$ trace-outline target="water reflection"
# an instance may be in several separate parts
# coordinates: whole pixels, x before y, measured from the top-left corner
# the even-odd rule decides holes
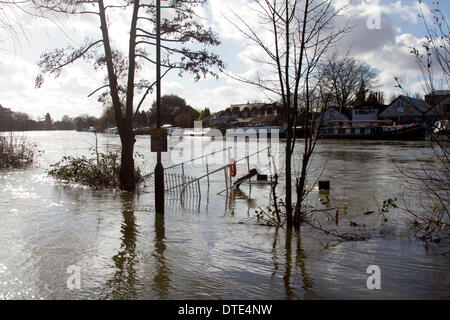
[[[312,168],[312,182],[321,171],[323,164],[327,163],[322,179],[331,180],[331,193],[327,195],[314,189],[311,195],[311,204],[322,208],[327,203],[348,206],[348,212],[340,218],[339,228],[350,231],[349,219],[373,227],[367,230],[373,237],[368,241],[332,243],[330,239],[306,227],[288,230],[259,226],[250,212],[252,206],[264,208],[271,196],[269,186],[256,183],[241,185],[242,192],[216,194],[225,187],[222,175],[201,184],[201,210],[198,210],[200,198],[192,196],[186,200],[186,209],[181,208],[178,197],[167,201],[166,217],[153,215],[153,194],[142,194],[138,202],[131,195],[92,190],[79,186],[66,186],[55,182],[45,174],[50,164],[60,160],[63,155],[90,155],[84,141],[89,133],[65,132],[37,132],[31,134],[46,152],[37,166],[23,171],[0,173],[0,196],[2,219],[0,226],[0,297],[8,298],[85,299],[107,298],[112,299],[275,299],[342,298],[346,299],[399,298],[430,298],[449,299],[448,254],[441,253],[448,250],[448,243],[424,243],[398,236],[405,229],[398,221],[404,217],[392,209],[383,230],[393,230],[389,236],[378,234],[379,215],[362,215],[366,210],[376,210],[374,199],[385,199],[396,196],[405,180],[395,172],[390,162],[425,165],[427,151],[421,145],[411,143],[320,141]],[[383,289],[377,292],[366,290],[366,267],[376,263],[383,269]],[[69,291],[66,285],[66,268],[74,264],[82,267],[82,291]],[[139,137],[135,148],[147,158],[139,164],[145,173],[154,167],[147,138]],[[280,175],[279,195],[283,195],[283,175]],[[326,221],[327,213],[321,213],[318,219],[334,224],[333,220]],[[199,176],[204,172],[193,166],[192,175]],[[224,208],[229,206],[235,214]],[[323,241],[328,244],[323,250]]]
[[[292,260],[291,255],[292,255],[291,251],[292,235],[292,227],[288,226],[286,230],[285,247],[285,272],[283,277],[283,281],[285,290],[286,299],[290,299],[294,298],[294,294],[291,285],[291,278]]]
[[[134,212],[134,194],[125,193],[120,195],[122,206],[123,222],[121,228],[122,237],[121,238],[121,244],[119,252],[112,257],[116,268],[113,278],[106,283],[111,289],[112,299],[133,299],[137,297],[139,291],[138,287],[141,287],[141,282],[137,276],[136,265],[138,262],[136,247],[136,241],[139,233]]]
[[[121,194],[123,222],[121,228],[121,244],[118,253],[112,257],[115,268],[113,278],[107,281],[107,285],[110,289],[111,299],[135,299],[140,297],[144,288],[144,283],[146,280],[139,275],[139,256],[137,246],[139,234],[139,226],[136,222],[135,209],[135,203],[134,194]],[[153,279],[151,286],[158,299],[169,299],[169,290],[172,282],[170,278],[171,272],[165,257],[166,248],[166,244],[164,215],[159,214],[155,214],[154,232],[154,250],[152,254],[154,261]],[[150,238],[149,241],[144,241],[151,243]]]
[[[244,204],[243,208],[247,208],[247,216],[250,216],[250,210],[256,206],[256,200],[252,198],[243,191],[241,189],[235,188],[237,189],[231,189],[229,193],[227,193],[228,200],[228,204],[229,208],[234,210],[236,206],[236,201],[239,200]]]
[[[286,227],[285,233],[281,236],[284,236],[284,257],[280,260],[277,253],[279,249],[279,245],[277,244],[279,235],[279,229],[275,230],[272,248],[272,258],[274,266],[272,276],[273,278],[281,266],[284,266],[283,282],[284,288],[285,299],[296,299],[314,296],[313,285],[313,281],[307,270],[306,263],[307,257],[302,245],[301,232],[301,228]],[[302,284],[301,287],[303,290],[303,297],[298,297],[297,279],[300,278]]]
[[[295,263],[297,268],[300,268],[300,274],[302,278],[302,287],[305,292],[305,296],[310,293],[312,293],[313,281],[308,272],[306,266],[306,262],[307,258],[304,250],[302,245],[301,236],[301,228],[295,228],[296,239],[296,254]]]
[[[153,255],[155,259],[156,267],[156,273],[153,279],[153,289],[158,296],[159,299],[169,299],[169,290],[172,282],[170,278],[171,274],[170,268],[167,266],[167,262],[164,254],[166,250],[165,237],[165,228],[164,215],[155,213],[155,249]]]

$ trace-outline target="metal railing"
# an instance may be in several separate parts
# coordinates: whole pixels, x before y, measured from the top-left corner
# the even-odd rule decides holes
[[[208,154],[193,158],[186,161],[169,166],[164,169],[164,175],[169,174],[168,179],[169,183],[172,183],[173,180],[180,180],[179,178],[181,177],[183,181],[183,185],[187,181],[189,177],[185,176],[185,172],[184,168],[185,164],[190,163],[203,158],[206,158],[206,169],[208,173],[209,167],[207,159],[209,157],[217,154],[223,152],[229,148],[223,148],[222,150],[214,151]],[[138,190],[139,195],[139,188],[142,182],[146,179],[150,177],[156,173],[152,172],[145,175],[140,178],[136,185],[136,190]],[[181,165],[181,176],[174,173],[169,173],[166,171],[177,167]],[[176,189],[173,185],[164,191],[168,191],[174,189]]]
[[[218,193],[219,194],[233,187],[229,175],[230,166],[243,161],[246,160],[248,169],[250,172],[250,157],[251,157],[267,150],[270,150],[272,146],[268,146],[253,153],[245,156],[239,159],[215,169],[211,170],[210,171],[207,158],[227,150],[231,147],[227,147],[221,150],[216,151],[179,163],[164,168],[164,173],[165,191],[170,194],[180,199],[183,204],[186,197],[193,198],[201,198],[201,192],[200,181],[206,178],[209,184],[209,176],[223,170],[224,173],[226,188]],[[206,157],[206,173],[198,177],[186,176],[184,168],[185,164],[201,159]],[[138,195],[139,193],[139,185],[146,179],[154,175],[154,171],[141,178],[137,184]],[[181,173],[168,172],[167,170],[172,169],[177,167],[181,167]]]
[[[185,193],[187,188],[192,184],[197,183],[199,192],[200,190],[200,180],[205,178],[214,173],[218,172],[222,170],[224,171],[226,187],[227,188],[222,191],[218,193],[221,193],[233,187],[232,186],[231,183],[228,183],[229,180],[227,170],[230,166],[244,160],[247,160],[247,164],[249,171],[250,169],[250,165],[249,158],[254,155],[258,154],[266,150],[270,150],[271,146],[269,146],[265,148],[257,151],[251,154],[234,161],[234,163],[231,163],[218,168],[203,175],[187,182],[184,184],[181,190],[180,197],[181,202],[183,202]]]
[[[179,163],[167,167],[163,169],[166,170],[172,169],[178,166],[181,166],[182,170],[182,174],[184,175],[184,164],[185,164],[201,159],[206,157],[211,156],[224,151],[228,149],[226,148],[223,149],[218,151],[216,151],[212,152],[208,154],[204,155]],[[155,174],[152,172],[148,174],[141,177],[141,179],[137,182],[137,186],[139,186],[139,184],[143,182],[143,180]]]

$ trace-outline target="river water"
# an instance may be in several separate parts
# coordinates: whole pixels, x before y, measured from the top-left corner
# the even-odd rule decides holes
[[[154,194],[149,180],[138,196],[108,190],[94,191],[82,186],[65,185],[46,175],[47,169],[65,155],[91,155],[96,136],[91,133],[49,131],[20,133],[35,143],[43,153],[32,168],[0,173],[0,299],[401,299],[449,299],[450,289],[448,243],[425,243],[408,234],[405,214],[399,209],[391,209],[385,222],[377,212],[381,202],[389,198],[401,198],[403,186],[409,182],[397,171],[397,166],[425,162],[430,151],[425,142],[326,140],[319,141],[311,169],[312,182],[318,177],[331,183],[329,195],[312,188],[309,203],[319,209],[326,209],[323,200],[328,196],[329,204],[347,208],[338,225],[326,219],[326,211],[316,213],[324,228],[367,235],[366,241],[339,241],[305,225],[298,230],[259,225],[254,212],[268,203],[270,188],[263,184],[243,184],[239,191],[217,193],[225,189],[224,172],[220,170],[200,183],[201,197],[191,190],[182,206],[177,195],[168,194],[165,217],[154,214]],[[149,137],[137,136],[136,149],[143,156],[136,159],[144,174],[153,171],[156,156],[150,152]],[[381,290],[368,290],[367,283],[369,265],[378,265],[381,272]],[[272,142],[276,171],[282,174],[278,194],[283,197],[282,146]],[[234,159],[261,148],[257,143],[241,141],[234,145]],[[111,150],[119,145],[118,136],[98,134],[98,143],[100,151]],[[169,142],[170,152],[163,154],[165,167],[182,159],[174,154],[181,143],[176,139]],[[198,177],[206,172],[205,161],[184,166],[185,175]],[[209,151],[222,149],[223,142],[191,137],[182,141],[210,146]],[[261,153],[258,161],[249,165],[267,173],[274,172],[274,166],[269,164],[267,154]],[[238,177],[247,170],[247,163],[243,161],[237,164]],[[216,160],[210,159],[208,165],[210,171],[222,165]],[[74,274],[79,276],[80,286],[71,287]],[[356,222],[359,227],[350,227],[350,221]],[[172,171],[181,173],[179,166]],[[193,150],[193,157],[201,154]],[[362,213],[376,211],[368,216]]]

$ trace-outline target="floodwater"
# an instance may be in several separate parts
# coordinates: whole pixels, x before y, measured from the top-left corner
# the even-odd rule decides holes
[[[55,181],[46,174],[47,170],[64,155],[90,155],[96,137],[91,133],[53,131],[20,133],[38,145],[44,152],[32,168],[0,173],[0,299],[402,299],[449,299],[450,291],[448,242],[424,243],[408,233],[404,213],[397,209],[389,211],[386,223],[376,210],[384,199],[401,197],[404,184],[408,183],[395,166],[425,162],[430,151],[425,142],[401,142],[325,140],[319,142],[311,170],[312,182],[318,177],[331,183],[330,193],[326,195],[313,188],[310,195],[310,204],[319,209],[326,209],[323,200],[327,196],[330,204],[347,208],[338,225],[326,219],[326,210],[316,213],[324,228],[367,235],[366,241],[339,241],[305,225],[298,230],[259,225],[254,212],[268,204],[270,188],[263,184],[243,184],[239,191],[217,193],[225,189],[224,171],[220,170],[200,183],[200,195],[189,189],[182,205],[177,194],[168,194],[165,217],[154,214],[154,196],[151,179],[142,186],[139,196],[106,190],[94,191],[82,186],[69,186]],[[136,160],[144,173],[152,172],[156,156],[150,152],[149,137],[138,136],[135,149],[143,155]],[[367,285],[369,265],[379,265],[381,289],[369,290]],[[236,160],[259,149],[257,143],[241,141],[234,146]],[[101,151],[115,149],[119,143],[118,136],[98,134],[98,143]],[[278,194],[283,196],[282,147],[274,142],[272,147],[277,172],[282,174]],[[191,137],[182,141],[207,145],[211,151],[223,149],[223,141]],[[162,155],[165,167],[182,158],[174,152],[181,143],[173,138],[169,144],[171,151]],[[205,161],[184,166],[185,175],[197,177],[206,173]],[[259,160],[249,165],[269,174],[275,170],[273,165],[269,166],[267,154],[261,153]],[[246,161],[237,164],[237,177],[248,169]],[[217,160],[209,159],[208,171],[224,165]],[[349,221],[355,221],[359,227],[349,227]],[[363,215],[368,211],[376,211],[370,215]],[[178,166],[173,172],[182,173]],[[202,155],[196,150],[193,155]]]

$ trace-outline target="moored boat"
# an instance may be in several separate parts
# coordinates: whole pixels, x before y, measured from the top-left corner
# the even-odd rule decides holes
[[[385,140],[425,140],[427,133],[427,127],[421,124],[411,123],[413,124],[402,125],[386,126],[382,127],[379,136],[380,139]]]
[[[334,121],[332,125],[322,128],[321,129],[319,135],[321,138],[354,139],[394,140],[424,140],[427,132],[427,128],[425,125],[416,123],[400,125],[395,125],[389,120],[374,120],[370,121],[364,120],[357,121],[345,120]]]

